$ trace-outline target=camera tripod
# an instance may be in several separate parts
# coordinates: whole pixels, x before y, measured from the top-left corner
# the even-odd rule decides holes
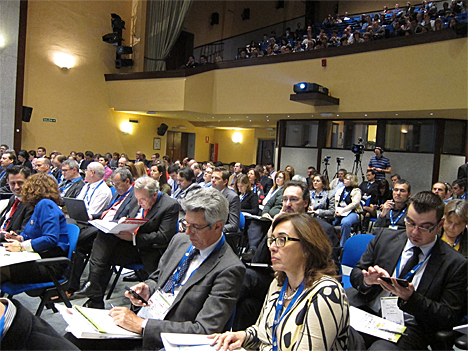
[[[362,153],[355,153],[355,159],[353,165],[352,171],[351,173],[356,175],[357,176],[358,174],[359,169],[360,171],[363,182],[365,179],[364,172],[363,172],[361,159]]]

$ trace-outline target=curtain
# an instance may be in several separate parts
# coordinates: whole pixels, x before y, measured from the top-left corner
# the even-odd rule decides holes
[[[178,38],[184,21],[193,1],[191,0],[150,0],[148,4],[149,18],[147,41],[146,71],[162,71],[166,70],[166,62],[164,61]]]

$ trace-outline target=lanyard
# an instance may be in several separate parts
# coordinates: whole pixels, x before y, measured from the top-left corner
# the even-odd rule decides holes
[[[242,202],[246,196],[247,194],[246,192],[244,195],[240,196],[240,201]]]
[[[299,298],[303,291],[305,286],[305,282],[303,281],[296,292],[294,298],[290,302],[286,310],[282,313],[284,301],[284,297],[288,284],[288,279],[286,278],[277,301],[274,323],[272,327],[272,335],[273,351],[277,351],[278,349],[276,333],[277,332],[277,328],[281,320],[290,310],[298,298]]]
[[[7,312],[8,306],[8,304],[4,304],[5,308],[5,310],[0,320],[0,340],[2,339],[3,335],[4,326],[5,322],[5,317]]]
[[[179,263],[175,273],[174,274],[174,281],[175,283],[172,289],[172,294],[174,294],[174,287],[178,287],[183,285],[179,282],[183,279],[183,277],[179,277],[179,274],[182,267],[184,263],[187,259],[190,252],[195,249],[193,245],[191,245],[188,249],[186,253],[183,257],[181,261]],[[214,253],[220,249],[225,242],[225,237],[223,233],[221,239],[218,243],[215,248],[203,261],[191,274],[187,280],[187,282],[190,278],[198,269],[205,261],[207,259]]]
[[[432,247],[423,261],[419,263],[410,270],[402,279],[408,280],[410,278],[417,273],[417,272],[425,262],[430,256],[433,248]],[[402,253],[397,264],[396,270],[397,270],[398,275],[400,274],[400,270],[401,260],[403,253]]]
[[[350,193],[350,191],[346,190],[346,189],[345,187],[342,193],[342,197],[340,201],[345,201],[346,197],[347,198]]]
[[[257,185],[255,184],[253,189],[254,193],[257,193]]]
[[[390,210],[390,218],[391,226],[393,226],[393,228],[404,214],[406,211],[406,206],[397,217],[395,220],[393,217],[393,210],[394,209]]]
[[[323,190],[318,194],[318,198],[324,197],[323,196],[322,194],[326,192]],[[312,199],[315,200],[316,195],[316,191],[314,190],[312,193]]]
[[[86,200],[89,207],[89,205],[93,196],[95,192],[104,182],[102,179],[93,191],[90,196],[88,200],[87,195],[89,190],[89,186],[88,189],[86,191],[84,199],[85,198]]]
[[[122,199],[127,196],[128,193],[132,190],[133,186],[131,186],[127,192],[126,192],[122,195],[116,198],[109,206],[109,208],[113,208],[111,207],[116,203],[117,203]],[[158,197],[159,199],[159,194]]]
[[[73,184],[82,179],[81,177],[78,177],[72,180],[64,186],[60,187],[60,189],[63,193],[65,191],[73,185]]]

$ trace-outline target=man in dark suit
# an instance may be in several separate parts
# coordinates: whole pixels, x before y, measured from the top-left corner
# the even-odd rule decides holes
[[[37,350],[41,349],[54,350],[69,350],[78,351],[79,349],[54,330],[54,328],[42,319],[33,315],[22,304],[15,300],[9,300],[5,298],[0,298],[0,316],[4,322],[2,325],[2,333],[0,337],[1,346],[3,350]]]
[[[6,152],[1,155],[0,164],[2,168],[0,170],[0,185],[1,193],[6,193],[11,192],[8,186],[7,179],[7,175],[6,170],[14,165],[16,161],[16,157],[14,153]]]
[[[378,339],[362,334],[371,350],[397,350],[401,349],[418,350],[427,349],[427,345],[432,343],[435,332],[439,330],[451,330],[466,312],[467,260],[440,239],[437,235],[443,224],[444,203],[438,196],[429,192],[421,192],[415,196],[409,206],[405,222],[407,231],[399,231],[384,229],[370,242],[365,252],[351,274],[351,282],[354,287],[347,290],[350,305],[362,308],[374,314],[379,314],[380,306],[380,298],[392,295],[397,298],[397,306],[404,314],[406,331],[396,344],[382,339]],[[396,278],[401,278],[410,282],[408,288],[397,284]],[[379,278],[384,276],[391,277],[392,285]]]
[[[85,303],[86,307],[104,308],[103,296],[110,277],[108,273],[112,264],[125,265],[143,262],[144,269],[148,275],[156,270],[160,259],[170,241],[177,231],[177,225],[179,206],[176,200],[171,198],[166,194],[159,191],[158,182],[149,177],[140,177],[135,182],[134,188],[135,197],[138,201],[138,205],[130,209],[129,218],[143,218],[149,220],[133,233],[129,232],[121,232],[115,235],[99,232],[94,241],[91,254],[89,280],[80,291],[75,293],[76,298],[85,296],[92,298]]]
[[[62,172],[64,180],[59,185],[59,189],[61,197],[76,198],[84,185],[82,178],[79,173],[79,166],[77,161],[69,159],[62,163]]]
[[[223,167],[216,167],[212,175],[212,187],[219,191],[228,199],[229,205],[229,215],[227,221],[224,226],[223,232],[237,232],[239,228],[240,210],[240,200],[236,193],[227,187],[229,179],[229,172]]]
[[[111,200],[110,204],[102,211],[96,214],[90,215],[90,220],[99,219],[106,221],[111,221],[116,222],[123,217],[128,217],[131,210],[138,206],[137,201],[134,197],[133,178],[129,170],[122,168],[118,168],[111,174],[111,179],[114,185],[116,191]],[[92,249],[94,240],[99,232],[97,228],[92,225],[76,223],[80,228],[80,233],[69,287],[68,292],[71,296],[80,286],[80,278],[85,268],[86,256],[90,254]],[[77,162],[72,160],[72,162]]]
[[[227,243],[222,232],[228,216],[228,200],[213,188],[202,188],[189,194],[183,204],[186,215],[183,225],[185,232],[176,235],[171,242],[168,249],[161,259],[158,270],[145,282],[131,287],[140,295],[151,302],[157,292],[165,292],[171,301],[161,320],[154,319],[143,309],[137,315],[125,307],[115,307],[110,312],[116,324],[126,329],[143,335],[143,349],[153,349],[163,347],[160,332],[207,334],[222,332],[234,309],[245,271],[244,267]],[[173,273],[184,264],[184,257],[187,257],[186,268],[180,275]],[[141,301],[125,293],[135,306],[142,306]]]
[[[13,195],[10,199],[7,206],[0,215],[0,230],[8,232],[13,231],[18,234],[21,233],[32,215],[34,209],[26,206],[20,201],[21,190],[26,180],[30,174],[29,168],[20,166],[12,166],[6,170],[8,181]],[[3,233],[2,238],[3,240]]]

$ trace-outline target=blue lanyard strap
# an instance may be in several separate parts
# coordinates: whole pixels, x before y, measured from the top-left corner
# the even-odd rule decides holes
[[[278,326],[282,318],[289,312],[296,301],[301,295],[305,287],[305,282],[303,281],[296,292],[294,298],[290,302],[286,309],[285,309],[283,313],[284,297],[288,284],[288,279],[286,278],[278,298],[277,302],[274,322],[272,328],[272,337],[273,351],[278,351],[277,338],[276,334]]]
[[[390,210],[390,218],[391,226],[395,226],[398,221],[399,221],[406,211],[406,206],[397,217],[395,220],[393,217],[393,210],[394,209]]]
[[[2,339],[4,327],[5,322],[5,318],[7,311],[8,307],[8,304],[4,304],[5,308],[4,312],[1,318],[0,319],[0,340]]]
[[[88,200],[87,197],[87,195],[89,190],[89,186],[85,194],[85,197],[84,197],[87,202],[88,206],[89,206],[90,203],[93,196],[95,192],[104,182],[102,179],[93,191],[90,196]]]
[[[419,263],[415,266],[403,277],[401,278],[407,280],[416,274],[417,272],[425,262],[430,256],[433,248],[431,248],[431,249],[428,253],[423,261]],[[399,276],[400,273],[400,269],[401,261],[403,253],[402,253],[397,264],[396,271]],[[397,277],[400,278],[402,277]]]
[[[247,194],[246,192],[244,195],[240,196],[240,201],[242,202],[246,196]]]
[[[110,209],[114,204],[118,202],[122,199],[126,197],[131,190],[132,190],[133,186],[131,186],[127,192],[126,192],[122,195],[116,198],[109,206]]]
[[[182,281],[184,277],[183,276],[179,276],[180,271],[184,263],[188,258],[189,255],[195,248],[192,244],[188,249],[186,253],[183,257],[181,261],[179,263],[175,273],[174,274],[174,280],[175,284],[172,288],[172,294],[174,294],[174,290],[176,286],[177,287],[182,286],[181,281]],[[200,265],[200,266],[195,269],[191,274],[187,280],[188,281],[191,277],[205,261],[207,259],[214,253],[220,249],[225,242],[225,237],[223,233],[221,239],[218,243],[215,248],[210,254],[210,255],[206,257]]]

